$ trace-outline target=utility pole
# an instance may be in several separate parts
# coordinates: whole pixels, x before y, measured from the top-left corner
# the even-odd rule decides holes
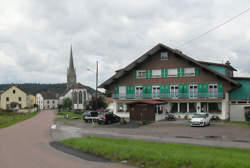
[[[96,66],[96,100],[95,102],[96,106],[96,110],[97,108],[98,102],[97,98],[98,90],[97,91],[98,87],[98,61],[97,59]]]

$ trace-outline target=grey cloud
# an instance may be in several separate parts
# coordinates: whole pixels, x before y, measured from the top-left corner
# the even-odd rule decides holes
[[[115,70],[122,68],[143,54],[156,44],[161,42],[174,48],[185,42],[206,31],[210,28],[240,12],[250,4],[248,0],[242,0],[240,3],[232,0],[213,1],[209,0],[200,1],[194,0],[184,0],[180,1],[172,0],[159,0],[133,1],[114,0],[104,1],[94,0],[90,1],[84,0],[74,0],[70,1],[66,0],[23,0],[24,5],[16,4],[15,8],[17,13],[12,13],[13,16],[25,16],[13,23],[3,22],[0,28],[0,59],[4,59],[0,63],[0,83],[15,82],[66,82],[66,69],[68,64],[70,44],[73,43],[73,49],[78,81],[88,85],[95,86],[95,73],[86,71],[87,67],[95,71],[95,66],[96,60],[99,60],[100,66],[100,82],[104,81],[113,74]],[[249,62],[249,48],[250,34],[248,31],[250,24],[247,20],[249,14],[245,14],[231,23],[214,32],[209,34],[189,45],[178,48],[186,54],[194,58],[201,60],[214,61],[218,62],[230,60],[233,66],[240,69],[239,75],[245,75],[250,73]],[[11,6],[9,1],[4,0],[0,2],[0,9],[8,10]]]

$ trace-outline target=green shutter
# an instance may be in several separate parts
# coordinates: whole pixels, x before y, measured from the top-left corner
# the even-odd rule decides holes
[[[168,93],[169,93],[169,91],[170,85],[168,84],[166,85],[165,86],[165,92]]]
[[[135,94],[135,86],[131,86],[131,94]]]
[[[204,83],[203,86],[203,90],[204,88],[203,92],[207,93],[208,91],[208,83]]]
[[[183,84],[179,84],[178,88],[179,86],[179,93],[183,93]]]
[[[143,97],[146,98],[151,98],[152,89],[152,85],[143,85],[143,95],[144,93]]]
[[[126,86],[126,95],[130,94],[130,86]]]
[[[181,77],[184,77],[184,68],[181,68]]]
[[[199,74],[199,68],[197,66],[195,69],[195,76],[198,76]]]
[[[143,94],[146,94],[147,92],[147,85],[143,85]]]
[[[148,78],[152,78],[152,70],[146,70],[146,76],[147,80]]]
[[[150,69],[149,72],[149,78],[152,78],[152,69]]]
[[[218,91],[219,93],[223,93],[223,84],[219,83],[218,86]]]
[[[161,77],[164,78],[165,76],[165,69],[161,69]]]
[[[169,77],[168,76],[168,69],[165,69],[165,78]]]
[[[184,89],[183,88],[184,93],[188,93],[188,86],[190,85],[187,84],[185,84],[183,85]]]
[[[119,87],[117,86],[115,86],[115,94],[119,94]]]
[[[179,68],[177,69],[178,73],[178,77],[181,77],[181,68]]]
[[[133,78],[136,78],[136,70],[134,70],[133,73]]]
[[[163,94],[165,93],[165,85],[160,85],[160,93]]]
[[[199,83],[198,86],[198,93],[202,93],[203,91],[203,84]]]

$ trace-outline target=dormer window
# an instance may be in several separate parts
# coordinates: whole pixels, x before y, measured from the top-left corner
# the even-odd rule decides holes
[[[168,52],[161,52],[161,60],[168,60]]]

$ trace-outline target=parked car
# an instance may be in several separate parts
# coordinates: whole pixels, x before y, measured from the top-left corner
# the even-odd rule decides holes
[[[103,112],[105,113],[99,113],[97,122],[99,123],[97,124],[109,124],[119,122],[121,118],[118,116],[112,113],[108,112]]]
[[[190,121],[190,125],[193,126],[204,126],[202,127],[209,125],[210,125],[210,117],[208,113],[202,113],[200,114],[195,114]]]
[[[92,122],[96,122],[98,118],[99,113],[96,111],[91,111],[83,113],[83,120],[87,123]]]

